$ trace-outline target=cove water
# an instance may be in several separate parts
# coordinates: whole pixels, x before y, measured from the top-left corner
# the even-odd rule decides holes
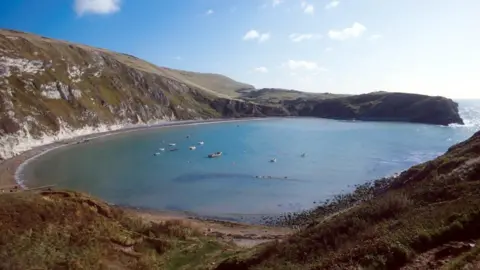
[[[151,209],[181,211],[212,217],[231,219],[279,214],[313,207],[315,202],[327,199],[336,194],[351,190],[355,185],[396,173],[442,154],[452,145],[469,137],[480,128],[480,101],[461,101],[461,113],[467,125],[446,127],[404,123],[341,121],[311,118],[273,119],[150,129],[107,137],[49,152],[28,164],[22,173],[25,183],[31,186],[55,184],[59,187],[82,191],[101,198],[111,203]],[[224,153],[221,157],[212,159],[207,155],[219,151]],[[169,152],[169,143],[175,143],[179,151]],[[189,146],[196,146],[196,150],[189,150]],[[160,152],[158,148],[165,148],[166,152]],[[277,162],[269,162],[275,158]]]

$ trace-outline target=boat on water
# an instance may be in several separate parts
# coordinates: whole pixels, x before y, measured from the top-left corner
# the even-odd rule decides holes
[[[213,158],[220,157],[222,154],[222,152],[218,152],[214,153],[208,155],[209,158]]]
[[[168,151],[172,152],[177,151],[180,149],[176,148],[171,149]]]
[[[176,143],[170,143],[169,146],[176,146]]]
[[[197,148],[194,146],[190,146],[189,149],[191,150],[195,150]]]
[[[153,154],[155,155],[153,156],[157,156],[160,155],[160,154],[161,153],[157,152]]]
[[[201,141],[197,144],[202,145],[204,145],[204,143],[205,142]]]
[[[159,148],[160,151],[165,151],[165,148]]]
[[[278,159],[274,158],[270,160],[271,163],[275,163],[277,160]]]

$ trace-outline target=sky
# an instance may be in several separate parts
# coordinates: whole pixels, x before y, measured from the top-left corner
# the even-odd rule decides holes
[[[14,29],[131,54],[160,66],[199,72],[219,73],[240,81],[252,84],[258,88],[272,87],[307,91],[356,94],[382,90],[440,95],[452,98],[480,98],[480,0],[41,0],[15,0],[0,2],[0,28]]]

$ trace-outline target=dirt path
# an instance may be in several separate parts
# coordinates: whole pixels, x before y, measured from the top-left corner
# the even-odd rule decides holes
[[[206,235],[215,237],[222,240],[228,241],[232,241],[239,246],[246,247],[252,247],[265,242],[276,240],[281,240],[293,233],[292,229],[281,227],[272,227],[257,225],[253,225],[222,221],[214,220],[203,220],[192,218],[182,214],[158,212],[154,211],[148,211],[126,210],[147,221],[156,222],[162,222],[174,220],[179,220],[189,226],[197,229]]]
[[[428,251],[418,255],[412,262],[401,268],[401,270],[415,270],[440,269],[459,256],[469,251],[476,246],[474,243],[464,242],[451,242],[441,246]],[[480,269],[480,268],[469,268],[472,269]]]

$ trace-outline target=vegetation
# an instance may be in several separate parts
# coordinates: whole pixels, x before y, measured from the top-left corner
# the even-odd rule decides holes
[[[312,93],[293,90],[278,89],[272,88],[264,88],[264,89],[245,91],[242,93],[241,98],[254,102],[262,104],[280,105],[287,101],[299,99],[308,99],[319,100],[335,98],[344,97],[349,96],[347,95],[326,93]]]
[[[325,219],[322,211],[311,211],[309,225],[284,241],[268,244],[247,256],[242,251],[222,263],[217,269],[360,269],[421,269],[459,269],[465,265],[474,269],[478,265],[479,253],[477,244],[480,238],[480,152],[480,132],[466,142],[453,147],[444,155],[430,162],[413,167],[388,183],[388,187],[370,199],[355,205],[338,214]]]
[[[64,191],[49,191],[40,193],[24,192],[0,195],[0,269],[198,269],[208,269],[215,266],[222,258],[229,255],[235,248],[230,244],[216,241],[207,237],[179,222],[147,223],[135,217],[128,215],[120,209],[106,204],[79,193]]]

